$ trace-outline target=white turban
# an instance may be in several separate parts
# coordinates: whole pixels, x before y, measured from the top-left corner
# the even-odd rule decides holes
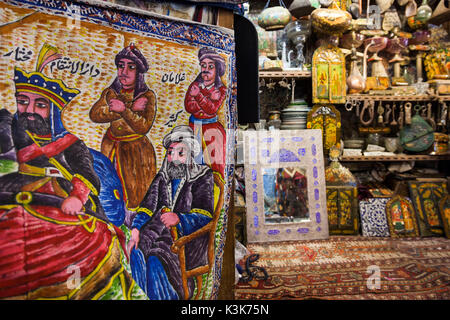
[[[171,144],[175,142],[181,142],[186,144],[189,148],[191,152],[194,157],[200,153],[201,149],[198,141],[196,140],[192,130],[189,126],[185,125],[181,125],[176,127],[168,134],[163,138],[163,145],[167,150]]]

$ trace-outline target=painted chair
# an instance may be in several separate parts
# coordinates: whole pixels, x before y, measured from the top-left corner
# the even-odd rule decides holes
[[[188,278],[196,277],[197,287],[197,292],[194,299],[199,299],[202,291],[203,279],[203,275],[210,272],[215,260],[215,236],[217,224],[224,201],[224,183],[221,177],[215,173],[214,176],[214,194],[215,202],[213,218],[210,222],[198,230],[186,236],[183,236],[173,243],[171,250],[178,255],[180,264],[182,281],[184,293],[184,300],[189,298]],[[186,269],[185,245],[200,236],[205,234],[209,234],[208,253],[208,263],[189,270]],[[215,192],[217,188],[218,193]]]

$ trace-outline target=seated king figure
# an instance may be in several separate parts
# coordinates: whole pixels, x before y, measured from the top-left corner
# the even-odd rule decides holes
[[[42,72],[47,64],[60,56],[56,48],[45,44],[41,50],[35,72],[27,72],[17,67],[13,70],[16,93],[17,112],[13,115],[5,109],[0,110],[0,161],[17,162],[19,171],[4,174],[0,178],[0,299],[98,299],[107,292],[113,280],[120,277],[123,291],[128,292],[133,281],[122,265],[124,238],[123,232],[110,222],[99,201],[100,180],[94,169],[92,154],[83,141],[67,131],[62,123],[61,111],[80,91],[66,87],[62,80],[48,78]]]

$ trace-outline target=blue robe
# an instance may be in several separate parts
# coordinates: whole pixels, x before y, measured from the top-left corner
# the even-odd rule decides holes
[[[174,191],[173,184],[163,169],[156,175],[143,201],[133,222],[132,228],[139,228],[140,234],[138,249],[132,250],[130,257],[133,278],[146,293],[150,299],[166,300],[183,298],[183,290],[178,256],[170,250],[173,240],[171,232],[160,220],[162,208],[167,208],[176,213],[180,220],[176,228],[177,238],[188,235],[204,226],[211,221],[214,208],[214,183],[212,170],[205,166],[197,165],[195,172],[189,171],[187,176],[177,183],[178,187]],[[187,244],[185,248],[186,258],[186,266],[188,270],[207,263],[208,234],[206,234]],[[189,278],[188,285],[191,296],[194,288],[194,281]]]

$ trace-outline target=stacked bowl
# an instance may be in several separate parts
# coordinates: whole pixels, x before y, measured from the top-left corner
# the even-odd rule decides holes
[[[281,111],[281,117],[282,121],[280,129],[285,130],[289,130],[306,129],[307,121],[307,115],[311,109],[307,103],[304,99],[295,99],[293,102]]]

